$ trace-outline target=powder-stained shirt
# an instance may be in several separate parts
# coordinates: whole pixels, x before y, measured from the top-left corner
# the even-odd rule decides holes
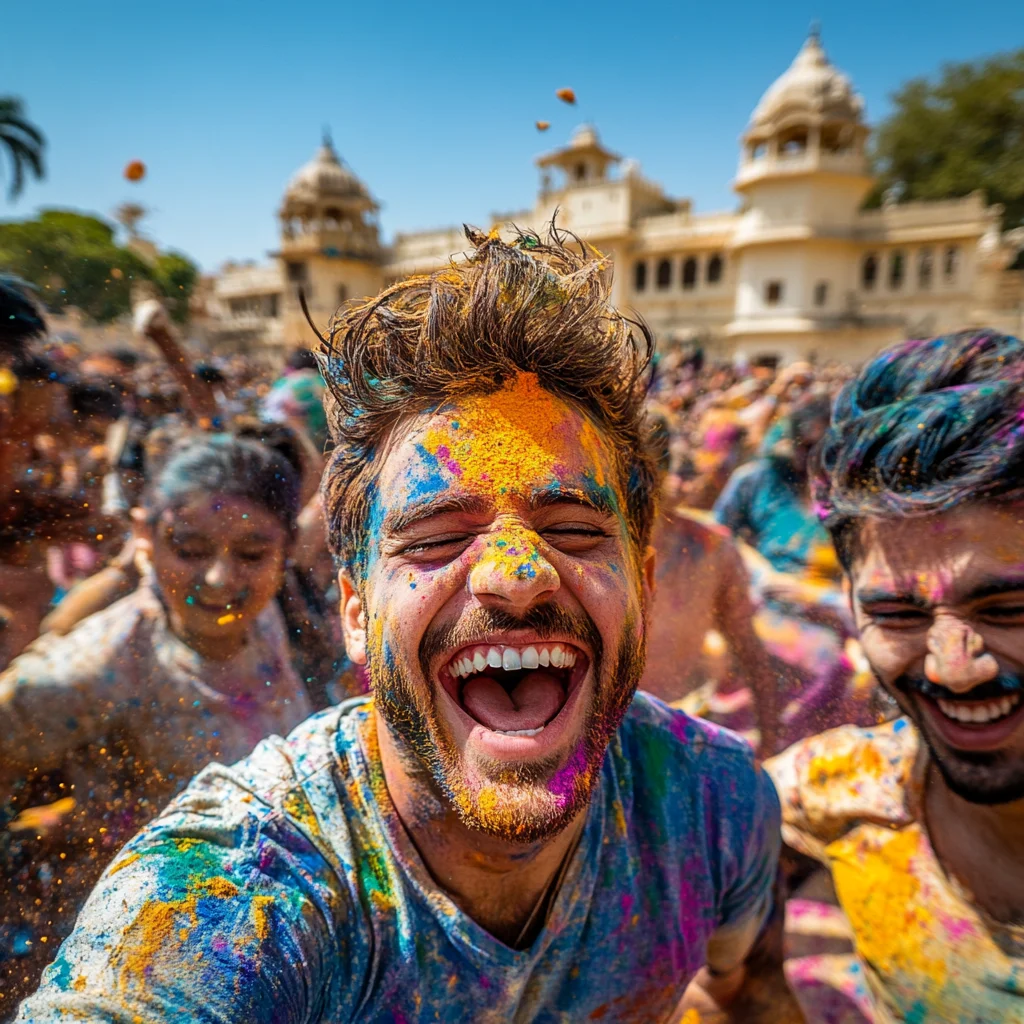
[[[945,873],[930,843],[922,813],[923,784],[929,758],[914,726],[904,718],[869,730],[846,726],[805,740],[767,763],[783,804],[783,837],[793,848],[826,864],[831,871],[839,901],[852,927],[859,962],[851,965],[850,984],[866,982],[875,1006],[875,1024],[899,1021],[909,1024],[1024,1024],[1024,929],[995,922]]]
[[[279,612],[269,604],[254,621],[241,650],[230,659],[216,662],[203,657],[175,636],[168,624],[166,612],[153,587],[145,583],[133,593],[79,623],[67,635],[43,634],[0,675],[0,754],[5,772],[56,767],[75,751],[115,737],[125,741],[139,768],[134,774],[142,787],[170,796],[211,760],[232,762],[245,755],[266,735],[289,733],[311,710],[304,688],[293,669]]]
[[[528,948],[515,951],[475,923],[432,881],[397,817],[384,783],[371,701],[360,697],[310,718],[285,741],[270,739],[234,768],[211,767],[157,820],[129,844],[101,881],[36,995],[21,1007],[21,1024],[62,1019],[227,1022],[393,1022],[658,1021],[667,1019],[713,942],[712,963],[729,968],[740,961],[769,913],[779,845],[779,807],[770,782],[740,739],[638,694],[606,753],[579,841],[541,933]]]

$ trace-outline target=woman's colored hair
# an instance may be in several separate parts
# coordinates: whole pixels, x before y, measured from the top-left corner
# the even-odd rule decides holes
[[[849,568],[855,549],[857,523],[867,517],[902,517],[942,512],[967,502],[1024,500],[1024,341],[989,330],[972,330],[927,340],[908,341],[882,352],[842,389],[834,405],[832,425],[817,451],[814,490],[818,514],[831,532],[843,564]]]
[[[299,477],[295,470],[281,453],[265,444],[224,434],[190,436],[171,452],[157,473],[146,493],[144,505],[151,520],[160,516],[166,509],[180,508],[196,495],[223,495],[246,499],[270,512],[282,523],[290,537],[294,534],[299,507]]]
[[[397,421],[466,396],[493,393],[521,372],[535,373],[543,389],[577,407],[603,432],[616,459],[632,540],[641,552],[646,547],[653,516],[657,472],[644,413],[647,373],[653,347],[652,335],[643,323],[628,319],[609,304],[608,260],[584,243],[566,245],[567,235],[552,227],[546,244],[534,233],[520,232],[511,244],[466,228],[473,250],[463,259],[427,276],[415,276],[394,284],[372,300],[338,311],[318,356],[328,391],[325,403],[335,448],[324,475],[322,488],[331,548],[358,584],[359,555],[368,545],[367,518],[371,486],[381,467],[375,459]]]

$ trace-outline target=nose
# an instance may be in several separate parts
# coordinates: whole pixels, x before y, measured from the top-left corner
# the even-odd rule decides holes
[[[927,641],[927,653],[924,666],[926,678],[956,692],[963,693],[995,677],[999,671],[998,663],[992,655],[985,652],[984,639],[966,622],[956,616],[938,615],[928,634]]]
[[[212,562],[205,571],[203,579],[205,584],[210,587],[223,587],[227,585],[231,575],[230,565],[228,559],[225,555],[221,555]]]
[[[560,579],[557,571],[541,552],[541,538],[529,529],[512,527],[492,534],[483,541],[485,545],[470,572],[468,583],[471,593],[480,600],[492,602],[510,611],[523,611],[554,594],[560,588]]]

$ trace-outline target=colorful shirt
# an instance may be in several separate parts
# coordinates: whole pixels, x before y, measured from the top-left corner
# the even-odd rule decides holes
[[[715,518],[734,533],[747,539],[778,571],[830,578],[838,575],[839,568],[829,534],[820,523],[806,502],[800,486],[787,472],[785,459],[766,457],[751,462],[736,470],[716,502],[713,511]]]
[[[50,959],[59,940],[69,933],[78,909],[112,855],[210,761],[234,762],[269,734],[287,734],[311,712],[308,697],[292,667],[280,612],[271,604],[255,619],[244,648],[233,658],[219,663],[204,659],[170,632],[164,608],[153,589],[146,585],[84,621],[65,636],[47,634],[34,641],[0,676],[0,792],[6,800],[10,783],[16,799],[0,812],[0,943],[0,989],[19,988]],[[53,819],[47,828],[30,827],[38,815]]]
[[[607,751],[579,841],[541,933],[530,947],[518,951],[497,940],[459,909],[429,876],[390,802],[380,762],[372,703],[359,697],[312,717],[286,740],[270,739],[233,769],[211,765],[165,813],[129,844],[101,881],[36,995],[21,1006],[21,1023],[68,1019],[225,1022],[394,1022],[659,1021],[667,1018],[705,958],[725,970],[740,962],[769,914],[779,846],[778,804],[769,780],[739,738],[638,694]]]
[[[776,783],[783,808],[783,837],[790,846],[830,867],[838,898],[852,928],[859,962],[851,965],[850,985],[859,984],[861,971],[874,1002],[876,1024],[983,1024],[1024,1022],[1024,929],[998,923],[987,916],[941,867],[923,824],[922,795],[928,757],[915,728],[905,718],[873,729],[845,727],[807,739],[765,765]]]

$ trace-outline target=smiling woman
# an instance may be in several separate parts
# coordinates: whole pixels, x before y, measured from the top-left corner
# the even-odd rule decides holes
[[[280,587],[287,546],[293,531],[297,501],[297,477],[283,457],[263,445],[222,435],[197,439],[172,452],[146,498],[146,522],[138,525],[141,542],[151,546],[153,573],[135,592],[77,624],[67,635],[46,634],[34,643],[0,675],[0,797],[19,799],[22,783],[58,770],[71,797],[53,836],[37,835],[32,857],[62,865],[61,886],[32,900],[9,878],[1,920],[24,920],[25,907],[35,903],[35,934],[46,934],[54,945],[35,947],[35,960],[52,954],[93,882],[124,841],[148,820],[210,760],[235,761],[267,735],[288,732],[311,711],[305,692],[292,668],[281,619],[271,599]],[[42,963],[20,965],[20,976],[38,974]]]

